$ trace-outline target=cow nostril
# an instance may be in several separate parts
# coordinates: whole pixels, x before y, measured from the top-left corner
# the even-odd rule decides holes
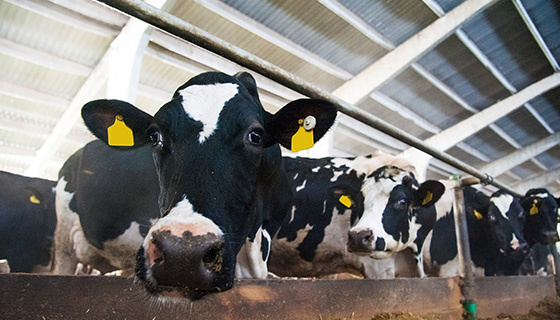
[[[224,241],[218,241],[211,246],[204,255],[202,259],[204,266],[208,269],[214,272],[220,272],[222,268],[223,262],[223,253],[224,249],[223,247]]]

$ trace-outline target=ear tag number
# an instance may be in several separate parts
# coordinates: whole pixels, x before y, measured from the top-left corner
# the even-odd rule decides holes
[[[348,196],[344,195],[343,195],[339,198],[339,202],[343,204],[345,207],[350,208],[352,205],[352,201]]]
[[[30,202],[36,204],[40,204],[40,201],[35,195],[31,195],[29,199]]]
[[[110,126],[107,130],[108,136],[108,144],[111,146],[133,146],[134,144],[133,132],[130,128],[126,126],[121,115],[116,115],[114,124]]]
[[[309,116],[304,119],[298,119],[299,128],[297,132],[292,136],[291,147],[291,151],[295,152],[311,148],[314,144],[313,131],[316,125],[316,120],[314,116]]]
[[[422,202],[422,206],[423,206],[430,202],[433,198],[433,193],[429,191],[428,192],[427,190],[426,195]]]
[[[479,212],[476,210],[474,210],[475,217],[479,220],[483,218],[483,215]]]
[[[538,213],[538,209],[535,202],[534,204],[533,202],[533,204],[529,212],[530,215],[534,215]]]

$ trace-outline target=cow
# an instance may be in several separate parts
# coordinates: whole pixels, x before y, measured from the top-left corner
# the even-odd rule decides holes
[[[232,287],[234,274],[248,274],[254,277],[263,277],[267,275],[266,262],[267,253],[261,254],[266,237],[262,227],[265,222],[287,212],[291,200],[276,195],[289,193],[289,184],[283,167],[279,144],[290,149],[310,146],[324,135],[333,123],[337,113],[335,105],[322,100],[302,99],[290,102],[274,115],[265,111],[260,102],[255,81],[249,73],[238,73],[233,77],[217,71],[196,75],[176,90],[171,101],[162,106],[153,117],[128,103],[116,100],[97,100],[87,103],[82,109],[82,117],[86,125],[97,138],[114,148],[130,149],[150,145],[159,187],[157,219],[149,224],[131,224],[122,235],[137,236],[141,227],[149,228],[136,255],[135,276],[152,297],[168,300],[177,299],[197,300],[208,294],[227,290]],[[100,242],[90,236],[95,232],[108,235],[104,229],[86,231],[90,226],[80,222],[99,219],[85,208],[79,208],[78,179],[89,172],[62,171],[57,187],[57,218],[70,222],[56,230],[55,241],[67,239],[70,232],[75,230],[73,247],[95,245],[102,247],[119,237]],[[136,187],[138,176],[127,176],[121,172],[112,171],[119,183],[117,196],[123,194],[122,201],[126,201],[126,194]],[[98,198],[89,201],[93,203],[111,200],[107,194],[91,192]],[[59,263],[64,259],[65,249],[60,249],[54,254]],[[108,219],[91,225],[107,227],[114,220]],[[127,166],[136,166],[143,159],[133,159]]]
[[[557,213],[560,205],[560,198],[554,198],[547,189],[538,188],[528,190],[522,200],[523,207],[528,215],[525,229],[531,248],[530,253],[525,262],[523,273],[528,274],[546,275],[549,271],[548,255],[553,254],[552,250],[558,251],[554,243],[558,241],[558,227],[557,222],[560,217],[558,214],[554,215],[555,209]]]
[[[524,229],[525,237],[530,247],[537,243],[545,245],[553,244],[559,240],[559,236],[557,231],[558,213],[559,203],[558,199],[554,198],[550,192],[543,188],[529,189],[521,200],[521,204],[527,215],[527,220]]]
[[[269,269],[272,273],[281,276],[316,277],[345,272],[369,278],[390,278],[395,276],[392,259],[380,260],[372,259],[369,254],[358,254],[347,250],[348,233],[361,217],[377,215],[371,210],[379,210],[391,213],[378,223],[388,231],[379,231],[378,240],[389,234],[390,239],[385,240],[387,244],[379,255],[371,253],[376,258],[388,258],[407,247],[409,240],[407,234],[416,209],[423,206],[431,206],[443,192],[443,187],[440,183],[425,182],[419,189],[414,179],[413,168],[407,160],[380,153],[372,155],[349,158],[325,158],[319,159],[299,158],[284,158],[285,167],[292,184],[292,189],[295,194],[290,212],[282,222],[278,232],[273,238]],[[402,212],[394,209],[394,201],[406,200]],[[363,251],[368,249],[361,239],[353,251]],[[432,198],[422,204],[428,193]],[[389,193],[394,188],[396,193]]]
[[[8,260],[11,272],[48,272],[51,258],[51,250],[56,223],[55,202],[55,181],[37,178],[33,178],[0,171],[0,182],[2,186],[0,190],[0,259]]]
[[[518,275],[521,264],[528,252],[528,248],[523,231],[525,223],[525,215],[518,199],[500,190],[489,197],[482,192],[472,187],[463,187],[464,207],[467,224],[471,261],[475,276],[506,275]],[[432,230],[427,236],[423,250],[425,270],[430,276],[450,277],[460,275],[457,246],[457,237],[455,231],[455,221],[453,211],[453,190],[446,193],[436,205],[437,213],[437,219]]]

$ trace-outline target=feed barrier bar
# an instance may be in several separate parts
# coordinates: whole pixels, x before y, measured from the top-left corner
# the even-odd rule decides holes
[[[399,140],[479,179],[484,184],[491,184],[516,196],[520,196],[517,192],[501,182],[495,180],[489,175],[425,143],[416,137],[386,122],[381,119],[342,100],[330,93],[282,69],[196,27],[162,10],[156,8],[140,0],[98,0],[116,9],[189,42],[222,56],[238,64],[254,71],[308,97],[327,100],[337,105],[339,111],[394,138]]]

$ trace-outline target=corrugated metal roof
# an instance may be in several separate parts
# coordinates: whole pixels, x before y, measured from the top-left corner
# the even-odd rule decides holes
[[[164,7],[176,16],[280,67],[326,90],[333,91],[386,56],[438,20],[440,15],[451,11],[464,2],[451,0],[401,1],[375,0],[323,0],[319,1],[277,0],[187,0],[169,2]],[[29,1],[1,0],[0,6],[0,107],[0,169],[23,173],[36,161],[35,156],[65,112],[76,112],[68,109],[76,95],[87,90],[84,86],[128,21],[129,17],[91,0],[53,0]],[[358,107],[421,139],[427,139],[470,118],[555,72],[553,66],[512,1],[500,0],[474,15],[448,36],[440,39],[434,47],[419,55],[404,69],[389,76],[383,84],[359,102]],[[560,130],[560,87],[537,95],[534,99],[448,149],[448,153],[473,166],[480,167],[509,155],[521,148],[533,145]],[[141,51],[135,104],[152,114],[168,99],[176,88],[195,74],[207,70],[225,70],[232,73],[242,68],[187,43],[171,39],[148,27],[149,42]],[[407,146],[363,125],[343,120],[334,131],[332,155],[366,154],[380,148],[392,153],[402,152]],[[558,176],[544,183],[557,195],[560,191],[560,146],[554,146],[498,175],[498,179],[514,186],[540,176]],[[553,0],[520,1],[555,60],[560,59],[560,3]],[[92,137],[78,120],[57,147],[38,175],[54,178],[63,160]],[[264,105],[272,111],[298,95],[259,76],[258,81]],[[434,160],[428,172],[429,177],[442,178],[455,170]],[[105,97],[106,78],[101,77],[93,92],[87,93],[91,99]]]

